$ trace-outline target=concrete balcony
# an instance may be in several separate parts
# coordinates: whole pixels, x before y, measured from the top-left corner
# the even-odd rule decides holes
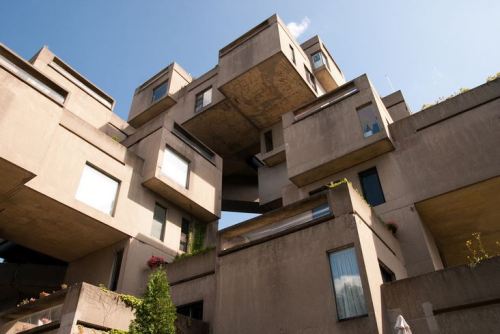
[[[401,314],[409,324],[413,333],[492,333],[498,331],[500,324],[498,315],[500,311],[500,283],[500,256],[485,261],[472,268],[467,265],[463,265],[388,283],[382,285],[382,296],[390,327],[394,326],[396,317]]]
[[[301,44],[302,49],[308,54],[311,62],[314,74],[325,90],[328,92],[333,90],[345,83],[345,79],[343,74],[328,50],[322,42],[319,36],[315,36]]]
[[[144,157],[145,161],[143,172],[143,185],[197,218],[208,223],[217,219],[220,215],[220,196],[222,180],[222,159],[185,130],[170,120],[166,126],[161,128],[140,142],[137,149],[138,154]]]
[[[138,127],[155,117],[175,104],[174,94],[178,92],[183,87],[192,81],[191,76],[176,63],[172,63],[164,69],[136,89],[129,114],[128,123],[137,128]]]
[[[394,149],[388,126],[392,121],[391,117],[366,76],[363,75],[312,102],[284,115],[283,119],[284,137],[287,144],[286,151],[289,179],[298,186],[306,185],[365,161],[369,160]]]
[[[383,321],[380,286],[383,282],[379,263],[383,263],[399,280],[407,276],[398,240],[376,216],[374,212],[349,183],[343,183],[322,193],[315,195],[277,210],[220,231],[220,242],[218,251],[217,286],[222,288],[217,290],[217,314],[224,314],[224,322],[216,324],[215,331],[219,333],[238,333],[279,332],[279,328],[286,332],[303,331],[314,326],[315,332],[334,333],[343,331],[345,322],[335,320],[336,306],[332,275],[328,258],[330,253],[350,247],[354,248],[359,266],[360,285],[366,299],[367,314],[348,320],[352,325],[371,333],[382,333]],[[313,317],[290,317],[290,314],[301,314],[304,309],[315,310]],[[251,303],[241,303],[240,300],[251,300]],[[250,319],[247,314],[255,316]]]
[[[309,60],[287,29],[285,24],[275,14],[219,51],[219,90],[230,99],[246,118],[250,119],[255,126],[260,129],[268,127],[279,121],[282,114],[294,108],[315,98],[321,89],[320,85],[310,81],[308,75],[311,71]]]
[[[112,329],[126,331],[134,317],[133,310],[122,301],[119,294],[109,291],[104,291],[99,287],[84,283],[78,283],[66,289],[57,291],[46,297],[41,298],[27,304],[0,313],[0,333],[14,334],[19,333],[43,333],[47,332],[64,334],[77,333],[87,334],[99,332],[107,332]],[[175,325],[178,332],[189,334],[208,334],[208,324],[202,321],[186,317],[178,313]]]

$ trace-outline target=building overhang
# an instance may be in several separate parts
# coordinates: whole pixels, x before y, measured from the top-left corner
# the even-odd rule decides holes
[[[468,263],[467,257],[469,253],[466,246],[466,240],[474,239],[472,234],[479,231],[484,248],[493,256],[499,250],[495,242],[500,241],[500,175],[493,178],[434,197],[422,201],[415,204],[422,220],[432,235],[446,266],[453,266]]]
[[[26,247],[64,261],[70,262],[129,237],[128,235],[114,228],[92,218],[26,186],[23,186],[0,203],[0,238],[12,241]]]

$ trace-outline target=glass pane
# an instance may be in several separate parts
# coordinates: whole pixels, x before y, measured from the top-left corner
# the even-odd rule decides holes
[[[346,319],[367,314],[367,312],[359,270],[357,262],[356,255],[354,248],[350,248],[329,254],[332,275],[334,282],[334,286],[338,318],[341,319]]]
[[[161,173],[173,180],[177,184],[187,189],[188,168],[189,162],[170,149],[166,148],[164,153],[162,166],[161,167]]]
[[[317,207],[312,210],[313,219],[317,219],[323,217],[329,216],[331,213],[330,207],[328,203],[325,203]]]
[[[75,197],[78,200],[98,210],[111,215],[113,212],[118,186],[118,182],[100,172],[88,165],[85,165]]]
[[[375,107],[371,104],[357,110],[361,125],[364,137],[366,138],[371,136],[379,132],[380,132],[382,126],[377,111],[376,113]]]
[[[64,96],[57,92],[16,65],[10,61],[2,55],[0,55],[0,66],[4,67],[15,74],[41,91],[45,94],[49,96],[56,101],[62,104],[65,100],[65,96]]]
[[[155,102],[162,98],[165,94],[166,96],[167,88],[167,82],[165,82],[155,88],[153,90],[152,102]]]
[[[152,236],[158,239],[163,240],[164,226],[165,226],[166,218],[166,209],[158,205],[155,205],[153,220],[151,231],[151,236]]]
[[[376,168],[372,168],[359,174],[364,197],[368,203],[372,206],[376,206],[385,203],[385,199]]]
[[[211,88],[209,89],[203,93],[203,107],[207,106],[208,105],[212,102],[212,90]]]
[[[314,68],[317,68],[323,65],[324,65],[323,56],[324,55],[320,52],[318,52],[312,55],[313,63]]]
[[[200,111],[203,107],[203,93],[199,93],[201,94],[196,95],[195,106],[195,112],[196,112]]]

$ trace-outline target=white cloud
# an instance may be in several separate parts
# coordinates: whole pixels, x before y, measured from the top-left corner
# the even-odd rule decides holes
[[[291,22],[287,24],[287,27],[291,33],[295,38],[297,38],[305,32],[309,26],[310,22],[310,20],[307,16],[302,19],[300,23],[295,22]]]

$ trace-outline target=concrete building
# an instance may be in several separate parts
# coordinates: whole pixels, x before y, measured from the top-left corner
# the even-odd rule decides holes
[[[498,257],[469,268],[465,242],[480,231],[484,248],[496,255],[500,231],[500,80],[494,80],[417,113],[411,113],[400,90],[381,98],[366,75],[347,80],[318,35],[299,45],[275,14],[220,50],[217,66],[195,79],[177,63],[170,64],[136,89],[127,122],[113,114],[114,100],[45,47],[27,62],[3,45],[0,49],[0,210],[0,308],[1,333],[40,332],[68,333],[89,330],[126,329],[132,315],[114,299],[84,283],[103,284],[113,291],[141,295],[149,271],[146,262],[152,255],[164,257],[173,299],[179,313],[200,321],[185,330],[194,333],[391,333],[397,316],[402,315],[416,333],[447,333],[492,332],[500,326],[500,269]],[[260,213],[257,218],[217,231],[221,210]],[[73,284],[69,290],[17,307],[18,303],[44,290],[55,290],[62,283]],[[92,309],[93,300],[101,301],[113,320]]]

